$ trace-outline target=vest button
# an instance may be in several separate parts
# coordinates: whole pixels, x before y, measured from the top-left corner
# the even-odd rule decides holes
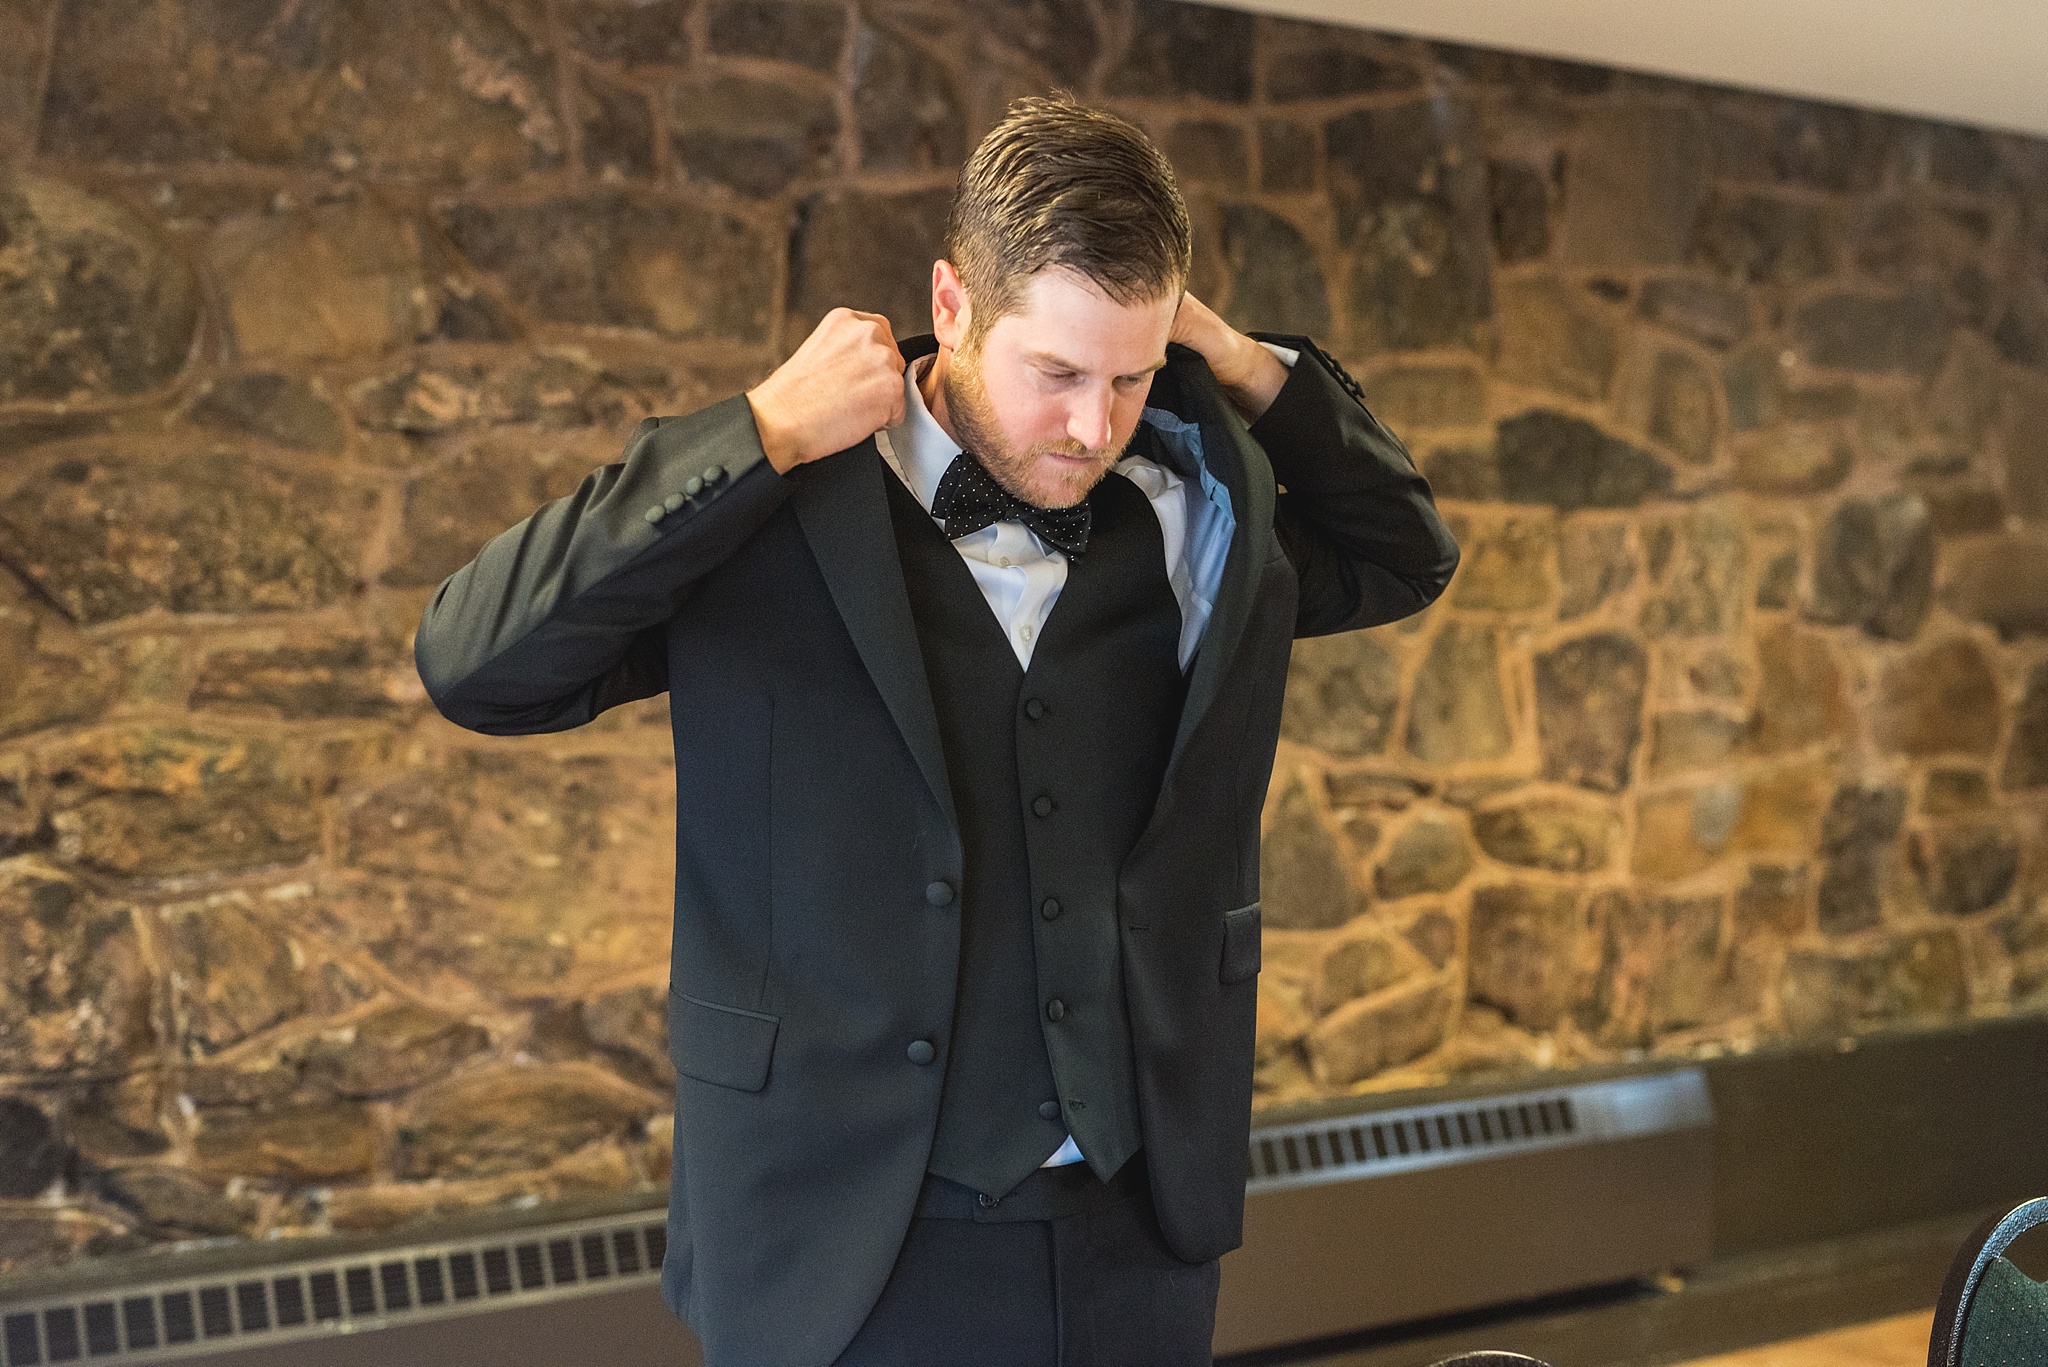
[[[1053,921],[1059,918],[1063,910],[1061,903],[1055,898],[1048,898],[1043,901],[1040,909],[1042,918],[1048,921]]]
[[[910,1043],[906,1050],[906,1056],[913,1064],[927,1065],[933,1062],[936,1056],[936,1050],[931,1041],[920,1039]]]
[[[1061,1114],[1061,1108],[1058,1100],[1048,1100],[1039,1104],[1037,1110],[1042,1119],[1049,1121],[1055,1121],[1059,1119]]]
[[[1055,805],[1053,799],[1048,795],[1042,794],[1033,799],[1032,808],[1033,813],[1041,818],[1049,816],[1053,812]]]
[[[1043,701],[1033,696],[1024,703],[1024,710],[1027,717],[1034,721],[1040,720],[1045,716],[1047,709]]]
[[[1055,998],[1048,1002],[1046,1008],[1046,1014],[1049,1020],[1056,1022],[1063,1020],[1066,1014],[1066,1007],[1062,1000]]]
[[[954,887],[946,880],[936,880],[928,884],[925,890],[925,898],[928,904],[936,908],[950,905],[954,898]]]

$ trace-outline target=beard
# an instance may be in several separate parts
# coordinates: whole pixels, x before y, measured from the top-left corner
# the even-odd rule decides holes
[[[1080,504],[1122,456],[1122,446],[1092,450],[1074,441],[1041,442],[1021,449],[1006,440],[996,422],[980,368],[977,348],[956,350],[941,383],[948,418],[964,447],[973,453],[995,481],[1014,497],[1034,506],[1053,509]],[[1053,453],[1087,463],[1051,466],[1040,458]]]

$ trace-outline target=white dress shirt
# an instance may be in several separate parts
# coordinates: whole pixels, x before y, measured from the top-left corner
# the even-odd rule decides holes
[[[1213,608],[1236,521],[1228,492],[1202,465],[1200,430],[1164,409],[1146,408],[1142,417],[1178,456],[1187,476],[1141,456],[1126,456],[1112,471],[1132,481],[1146,496],[1160,522],[1168,579],[1182,613],[1179,663],[1184,672],[1192,661]],[[952,541],[992,610],[1021,666],[1028,670],[1035,645],[1067,579],[1069,558],[1017,521],[1004,520]],[[929,412],[917,383],[934,358],[924,357],[905,368],[905,416],[902,422],[874,435],[879,452],[928,513],[943,474],[962,449]],[[1071,1134],[1042,1166],[1048,1167],[1083,1161]],[[1299,353],[1262,343],[1290,369]]]

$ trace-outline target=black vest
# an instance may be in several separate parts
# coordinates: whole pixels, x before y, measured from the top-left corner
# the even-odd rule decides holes
[[[1068,577],[1024,671],[964,561],[915,498],[892,476],[887,482],[900,558],[937,716],[965,855],[961,965],[939,1117],[928,1170],[991,1195],[1005,1194],[1041,1164],[1070,1131],[1096,1174],[1108,1178],[1141,1144],[1117,919],[1117,875],[1155,805],[1180,714],[1185,682],[1177,660],[1182,616],[1168,580],[1160,526],[1144,494],[1122,476],[1107,477],[1090,496],[1093,522],[1086,554],[1071,562]]]

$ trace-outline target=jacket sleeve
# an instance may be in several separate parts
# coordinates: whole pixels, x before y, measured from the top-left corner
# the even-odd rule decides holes
[[[415,663],[427,692],[444,716],[461,726],[491,735],[560,731],[586,722],[608,708],[667,689],[666,623],[695,583],[761,527],[786,497],[790,487],[765,459],[747,399],[737,396],[686,417],[647,419],[636,429],[618,462],[597,469],[574,491],[497,536],[434,592],[415,637]]]
[[[1431,604],[1447,586],[1459,562],[1458,548],[1436,509],[1431,491],[1401,442],[1368,412],[1358,385],[1336,361],[1305,337],[1258,334],[1259,338],[1301,353],[1278,397],[1249,430],[1269,458],[1280,487],[1275,514],[1276,536],[1297,571],[1300,586],[1296,636],[1328,634],[1400,620]]]

